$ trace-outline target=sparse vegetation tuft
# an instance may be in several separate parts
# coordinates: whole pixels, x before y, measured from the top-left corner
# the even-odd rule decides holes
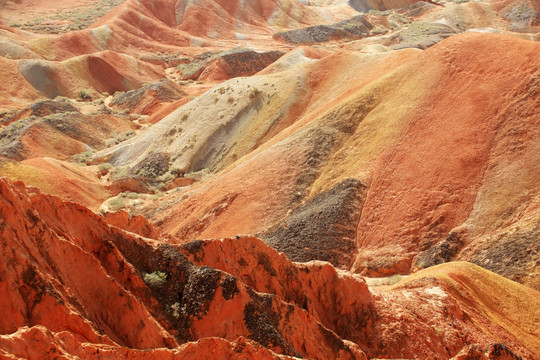
[[[182,305],[182,307],[178,301],[170,306],[170,308],[172,312],[172,316],[177,319],[180,317],[180,314],[186,314],[186,305]]]
[[[109,203],[109,208],[113,210],[113,211],[117,211],[126,207],[126,203],[125,199],[121,197],[118,197],[114,199]]]
[[[108,163],[103,163],[99,165],[98,168],[101,171],[108,171],[112,168],[112,164]]]
[[[78,94],[79,98],[84,101],[92,100],[92,98],[86,90],[80,90]]]
[[[72,159],[77,162],[82,163],[86,163],[96,151],[97,150],[92,149],[85,152],[78,154],[72,156]]]
[[[86,6],[62,11],[58,10],[53,14],[47,14],[43,17],[36,16],[30,21],[23,23],[18,23],[12,22],[9,26],[40,33],[57,34],[84,29],[88,27],[113,8],[124,2],[126,0],[97,0]]]
[[[167,274],[164,272],[160,271],[156,271],[156,272],[149,273],[145,273],[143,277],[143,281],[150,287],[153,288],[161,288],[166,283],[167,279]]]
[[[252,89],[249,93],[249,96],[252,100],[253,99],[258,96],[262,93],[260,90],[256,89]]]

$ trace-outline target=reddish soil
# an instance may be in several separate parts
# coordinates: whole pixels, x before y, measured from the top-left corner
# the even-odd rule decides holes
[[[370,359],[537,360],[540,349],[540,28],[540,2],[532,0],[484,0],[471,2],[400,0],[72,0],[0,0],[0,359],[263,359],[366,360]]]
[[[538,292],[467,263],[448,264],[422,271],[381,293],[371,292],[362,277],[337,270],[327,263],[295,264],[254,237],[194,242],[179,247],[147,239],[110,225],[86,208],[25,188],[22,183],[11,184],[0,179],[0,214],[5,221],[0,234],[10,242],[0,249],[3,297],[1,306],[12,310],[0,322],[0,348],[4,356],[12,355],[33,359],[57,354],[97,358],[100,350],[121,358],[152,358],[158,355],[173,358],[195,353],[204,358],[209,350],[216,356],[226,356],[233,348],[245,354],[244,358],[282,358],[277,353],[315,359],[355,359],[435,356],[449,358],[472,344],[481,349],[502,348],[531,360],[539,348],[537,322],[540,318]],[[505,297],[494,301],[489,295],[494,290]],[[506,345],[496,344],[503,337]]]
[[[390,253],[400,261],[390,260],[389,271],[408,272],[411,259],[420,248],[428,246],[444,237],[455,227],[462,224],[470,215],[480,187],[487,179],[486,167],[503,160],[495,157],[497,153],[497,141],[510,141],[511,135],[504,130],[504,126],[514,119],[510,114],[517,110],[528,119],[523,134],[533,134],[537,128],[537,100],[528,95],[531,80],[538,68],[540,59],[535,55],[540,48],[536,43],[516,40],[508,37],[493,35],[480,39],[473,35],[454,37],[427,51],[414,67],[424,69],[426,77],[440,75],[436,87],[432,88],[428,97],[420,103],[415,113],[411,115],[409,125],[393,147],[383,153],[371,184],[359,225],[358,247],[375,251],[359,258],[353,268],[358,271],[365,269],[365,273],[369,273],[371,257],[381,260],[381,255]],[[496,61],[478,58],[472,63],[467,50],[473,46],[477,52],[495,54]],[[452,111],[456,103],[460,104],[460,112]],[[384,273],[379,263],[377,273]]]

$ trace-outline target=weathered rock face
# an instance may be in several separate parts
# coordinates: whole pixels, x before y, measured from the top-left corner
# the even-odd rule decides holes
[[[365,283],[358,276],[337,271],[328,264],[316,262],[301,265],[292,263],[265,246],[254,238],[241,237],[230,239],[192,242],[182,246],[184,253],[198,264],[206,264],[225,271],[237,277],[258,291],[277,294],[281,298],[301,306],[316,317],[320,322],[340,336],[356,343],[371,357],[392,358],[416,358],[436,355],[447,359],[455,355],[466,345],[473,343],[476,338],[483,349],[498,340],[511,322],[522,323],[527,315],[521,312],[493,313],[489,309],[493,300],[486,296],[485,284],[490,283],[489,288],[506,295],[510,304],[520,298],[531,299],[539,293],[465,263],[450,264],[417,274],[417,279],[385,292],[367,292]],[[530,327],[536,320],[528,318],[525,333],[516,332],[510,336],[515,341],[511,347],[527,357],[539,346],[537,341],[528,342],[527,349],[521,346],[521,339],[529,337],[534,326]],[[505,320],[488,334],[481,327],[471,326],[471,321],[486,324],[493,315]],[[471,298],[475,299],[474,305],[468,302]],[[280,282],[274,281],[279,278],[288,280]],[[470,283],[473,278],[482,279]],[[539,312],[534,312],[536,318]]]
[[[171,144],[159,150],[178,154],[173,165],[182,168],[220,170],[227,164],[232,164],[228,169],[194,186],[184,193],[172,193],[142,212],[167,232],[186,240],[261,233],[285,218],[288,212],[310,197],[311,187],[333,154],[334,147],[353,131],[355,125],[347,122],[351,118],[359,118],[369,110],[368,104],[360,104],[357,109],[349,108],[331,113],[314,124],[309,124],[314,114],[323,114],[341,102],[345,97],[419,55],[416,50],[368,56],[347,53],[330,55],[326,52],[303,48],[284,56],[260,75],[245,79],[233,79],[217,87],[158,123],[148,133],[132,139],[132,147],[114,148],[119,164],[135,164],[156,148],[146,147],[158,138],[161,143],[169,143],[166,134],[172,128],[180,127],[185,131],[176,135]],[[365,70],[366,74],[352,83],[339,80]],[[256,89],[262,92],[251,97],[243,95],[252,93]],[[223,113],[223,119],[214,117],[216,113]],[[336,185],[331,184],[316,193]]]
[[[362,277],[339,270],[325,262],[294,263],[256,238],[248,237],[192,242],[181,246],[147,239],[113,226],[83,207],[26,188],[20,183],[11,184],[0,180],[0,232],[2,243],[0,250],[0,287],[4,295],[0,301],[4,315],[0,321],[0,352],[32,359],[51,357],[53,353],[95,359],[104,354],[120,358],[205,358],[209,356],[274,359],[292,356],[314,359],[410,358],[436,356],[447,360],[472,343],[484,348],[504,337],[506,345],[490,346],[486,352],[487,358],[514,353],[530,360],[540,347],[537,324],[540,319],[538,292],[466,263],[447,264],[422,271],[386,291],[371,292]],[[487,295],[495,291],[503,296],[495,300]],[[493,301],[501,301],[501,308],[493,307]]]
[[[424,51],[406,50],[354,56],[301,49],[286,55],[258,75],[249,78],[250,89],[243,79],[229,80],[169,116],[148,131],[109,151],[118,165],[134,166],[146,157],[161,152],[171,153],[171,166],[188,171],[209,171],[212,175],[183,192],[170,193],[140,211],[169,233],[185,241],[201,238],[228,237],[238,234],[258,234],[275,247],[297,260],[322,259],[341,266],[348,264],[355,251],[349,236],[356,234],[356,256],[350,269],[364,275],[377,276],[409,273],[417,269],[453,260],[470,260],[469,252],[460,254],[467,247],[488,250],[488,236],[530,216],[534,218],[539,197],[538,131],[538,43],[498,34],[462,34],[451,37]],[[361,207],[331,189],[347,179],[354,179],[367,186]],[[520,266],[508,260],[503,267],[515,267],[516,279],[537,271],[523,264],[534,264],[537,246],[520,241],[520,254],[526,258]],[[482,54],[471,62],[469,51],[472,47]],[[166,134],[177,127],[184,130],[172,138]],[[156,150],[152,145],[156,138],[165,145]],[[456,103],[463,104],[459,111],[453,111]]]
[[[233,360],[279,360],[293,360],[290,356],[279,355],[252,341],[242,338],[231,342],[220,338],[207,338],[194,342],[187,343],[174,349],[155,349],[139,350],[122,347],[82,342],[76,338],[69,332],[54,333],[42,326],[22,327],[14,334],[7,336],[0,335],[0,355],[9,358],[17,357],[32,360],[36,360],[63,357],[74,357],[88,359],[101,359],[105,358],[124,359],[154,359],[179,360],[183,359],[194,360],[210,360],[221,357]]]
[[[296,304],[306,310],[325,326],[345,338],[349,338],[354,332],[363,332],[362,325],[371,321],[372,304],[371,295],[365,282],[360,277],[337,270],[328,263],[320,262],[313,262],[306,264],[299,264],[293,263],[284,256],[279,254],[254,237],[239,237],[230,239],[207,241],[194,241],[182,246],[182,251],[197,264],[205,264],[227,272],[237,277],[243,282],[259,292],[275,294],[285,301]]]
[[[81,340],[111,344],[116,343],[135,348],[146,348],[158,346],[173,346],[176,342],[152,317],[142,302],[123,287],[123,281],[135,281],[134,288],[144,288],[144,284],[125,263],[114,247],[107,248],[105,244],[115,236],[103,221],[85,208],[41,195],[30,196],[19,182],[19,190],[2,181],[2,198],[1,215],[4,226],[2,230],[2,276],[4,289],[10,294],[3,298],[3,306],[10,310],[11,316],[3,319],[0,327],[3,334],[15,332],[21,326],[42,325],[54,332],[70,330]],[[108,305],[108,299],[117,297],[115,301]],[[100,237],[102,242],[93,242]]]
[[[306,44],[327,42],[332,40],[357,39],[369,36],[371,31],[374,27],[374,25],[368,21],[364,15],[359,15],[350,19],[330,25],[320,25],[287,31],[274,34],[273,38],[277,40],[283,41],[294,44]]]
[[[540,289],[540,270],[538,265],[540,261],[540,245],[537,240],[540,235],[540,217],[536,215],[518,222],[497,232],[479,237],[461,251],[458,258],[472,262],[498,274],[538,290]]]
[[[38,357],[54,348],[61,353],[76,355],[76,343],[89,342],[91,355],[104,345],[113,353],[130,355],[130,349],[176,348],[181,343],[209,337],[217,337],[233,341],[242,336],[249,337],[261,345],[247,344],[247,348],[264,346],[279,353],[318,359],[365,359],[365,355],[356,345],[344,341],[300,307],[284,302],[274,295],[257,293],[236,278],[207,266],[196,267],[174,246],[155,243],[105,223],[103,219],[80,206],[25,189],[21,182],[13,186],[2,180],[0,189],[2,198],[0,217],[3,223],[1,237],[3,241],[0,271],[4,296],[1,305],[10,314],[0,321],[0,333],[6,335],[20,331],[13,337],[1,337],[3,351],[21,356]],[[33,342],[34,353],[24,353]],[[222,342],[225,353],[232,346]],[[174,356],[178,351],[162,349]],[[267,350],[268,356],[278,356]]]
[[[415,0],[107,0],[108,14],[67,20],[81,31],[50,34],[68,24],[48,16],[56,6],[103,6],[101,1],[0,0],[0,358],[239,359],[515,359],[537,360],[540,348],[540,186],[539,45],[540,2],[531,0],[447,1],[445,5]],[[20,14],[42,24],[13,24],[7,12]],[[409,276],[383,289],[402,276],[365,280],[361,275],[384,276],[398,273]],[[97,215],[88,209],[110,210],[124,207],[130,211]],[[9,183],[3,177],[38,186],[39,190]]]
[[[262,70],[283,56],[285,52],[276,51],[258,52],[250,50],[243,50],[241,51],[233,51],[220,56],[216,59],[209,61],[207,65],[201,68],[199,78],[205,80],[226,80],[232,78],[244,76],[251,76]]]
[[[0,133],[0,154],[14,161],[1,160],[1,175],[41,186],[44,191],[95,209],[108,197],[127,191],[151,193],[154,189],[175,190],[133,212],[146,215],[163,230],[186,241],[201,238],[226,237],[240,233],[257,234],[295,260],[325,259],[340,267],[375,276],[409,272],[446,261],[467,259],[535,287],[538,282],[533,264],[538,249],[530,240],[514,242],[522,263],[503,261],[488,248],[493,232],[499,234],[521,217],[538,198],[537,131],[538,45],[534,42],[497,34],[454,34],[466,31],[520,31],[519,38],[536,39],[538,5],[531,1],[507,0],[439,6],[413,0],[222,1],[127,0],[88,29],[51,36],[32,36],[4,25],[0,43],[1,65],[7,80],[2,104],[20,109],[36,97],[62,95],[108,99],[104,92],[125,91],[99,107],[104,111],[119,110],[151,115],[149,119],[134,116],[129,119],[156,124],[131,139],[109,137],[113,131],[131,129],[131,124],[109,114],[90,115],[82,102],[75,109],[52,99],[7,116]],[[58,161],[52,171],[45,169],[50,160],[22,161],[50,157],[67,161],[76,153],[105,147],[106,139],[117,146],[97,154],[92,164],[111,161],[120,175],[101,173],[98,179]],[[295,49],[271,37],[278,33],[293,44],[341,38],[342,42]],[[334,190],[349,178],[365,185],[366,191]],[[355,10],[402,8],[359,15]],[[391,49],[432,47],[426,51]],[[176,177],[175,174],[196,173],[193,178]],[[470,48],[481,54],[470,61]],[[521,231],[519,237],[534,238]]]
[[[158,111],[164,106],[164,103],[169,103],[181,99],[187,95],[178,85],[167,79],[164,79],[158,82],[146,85],[138,89],[131,90],[127,92],[120,92],[116,93],[110,103],[110,106],[116,109],[132,113],[148,115]]]
[[[147,219],[142,216],[130,216],[127,212],[123,211],[118,211],[114,212],[108,212],[103,215],[103,220],[111,225],[142,236],[148,238],[153,239],[157,239],[161,238],[161,231],[153,225],[149,223]]]
[[[378,274],[409,271],[413,253],[427,250],[446,238],[461,225],[473,236],[503,226],[503,222],[518,216],[520,206],[528,207],[510,194],[530,194],[534,199],[539,189],[530,182],[539,168],[529,160],[537,153],[538,129],[538,108],[533,99],[530,84],[536,82],[537,70],[529,67],[528,56],[521,64],[527,76],[512,78],[513,71],[506,60],[499,57],[483,66],[491,75],[482,77],[482,82],[467,77],[475,72],[474,67],[481,65],[466,60],[461,44],[470,40],[478,45],[477,49],[488,48],[504,56],[513,56],[503,44],[506,38],[508,46],[524,47],[537,52],[539,44],[496,36],[487,36],[482,39],[469,35],[452,37],[444,42],[447,46],[434,46],[423,54],[447,59],[429,70],[443,74],[437,84],[433,84],[421,110],[416,111],[412,121],[408,123],[406,133],[396,144],[383,152],[371,183],[359,225],[358,246],[367,250],[363,255],[361,251],[354,268],[366,274]],[[454,103],[453,96],[467,99],[460,112],[447,112],[448,106]],[[523,141],[517,141],[518,134],[509,129],[522,129]],[[521,173],[518,188],[509,180]],[[524,164],[519,170],[509,171],[520,161]],[[514,89],[503,92],[487,90],[493,88]],[[496,104],[503,104],[492,107],[482,104]],[[447,66],[458,70],[446,70]],[[496,38],[502,42],[492,42]],[[501,110],[491,114],[496,108]]]
[[[348,179],[315,196],[295,209],[281,222],[259,235],[265,242],[274,248],[285,253],[291,260],[304,262],[316,259],[330,262],[335,266],[348,268],[354,259],[356,248],[356,229],[364,200],[366,187],[357,179]]]
[[[129,119],[110,115],[105,112],[92,115],[82,114],[78,111],[63,112],[53,113],[43,117],[35,116],[27,117],[11,123],[0,131],[0,156],[20,161],[31,158],[40,157],[50,157],[62,160],[70,159],[74,155],[86,152],[90,149],[103,149],[106,145],[106,140],[112,137],[113,132],[118,134],[132,130],[136,127]],[[72,109],[67,106],[61,109]]]

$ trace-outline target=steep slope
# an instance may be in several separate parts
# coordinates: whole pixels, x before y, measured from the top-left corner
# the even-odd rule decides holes
[[[508,226],[496,231],[492,231],[475,238],[472,242],[463,248],[455,257],[457,259],[470,261],[489,270],[535,289],[540,289],[540,271],[537,264],[540,257],[540,252],[537,241],[539,233],[540,216],[536,207],[535,211],[528,211],[517,221]],[[439,259],[438,255],[432,258]],[[438,249],[437,245],[434,249]]]
[[[537,325],[539,322],[537,310],[522,312],[522,309],[533,309],[538,298],[539,292],[492,273],[470,263],[464,262],[455,262],[434,267],[417,272],[390,288],[387,292],[391,293],[396,291],[405,293],[410,289],[425,287],[426,282],[437,284],[443,288],[448,295],[456,299],[461,309],[474,311],[476,314],[484,316],[494,325],[493,331],[496,332],[503,328],[511,330],[516,339],[523,342],[534,355],[540,351],[540,345],[538,333],[539,329]],[[484,322],[480,322],[475,325],[480,329],[490,326]],[[505,298],[505,304],[501,306],[497,299]],[[425,292],[434,292],[439,289],[424,289]],[[493,294],[499,295],[495,298]]]
[[[525,162],[518,175],[510,170],[509,163],[514,156],[524,160],[536,152],[538,137],[538,103],[534,95],[538,74],[538,44],[493,35],[482,36],[468,35],[453,37],[445,42],[445,46],[435,47],[425,53],[434,57],[428,60],[431,64],[446,64],[441,68],[435,65],[430,72],[427,64],[425,76],[441,76],[412,113],[404,132],[392,147],[385,149],[378,161],[359,225],[358,244],[360,248],[373,248],[373,253],[366,252],[360,256],[355,265],[357,271],[364,269],[369,272],[371,259],[377,259],[377,268],[385,268],[384,251],[396,257],[389,260],[388,268],[400,271],[408,270],[410,260],[418,250],[427,249],[469,218],[474,219],[474,205],[483,200],[498,201],[490,196],[484,196],[481,185],[491,188],[499,185],[508,191],[531,192],[533,199],[538,190],[533,184],[536,164]],[[518,199],[496,202],[506,213],[505,219],[510,220]],[[499,219],[485,215],[483,224],[472,225],[473,231],[486,231],[489,225],[497,226]],[[474,46],[476,52],[486,54],[500,54],[495,60],[490,57],[481,57],[474,63],[468,57],[469,46]],[[499,182],[499,176],[519,176],[523,182],[514,188],[512,184]],[[523,149],[503,146],[514,141],[523,142]],[[516,133],[509,128],[523,128],[521,141],[516,139]],[[519,58],[508,51],[513,46],[524,56]],[[451,111],[455,103],[460,103],[459,111]],[[495,206],[482,208],[496,210]],[[520,68],[520,76],[514,71]]]
[[[293,124],[298,128],[363,86],[402,63],[412,60],[417,54],[415,50],[370,56],[358,54],[316,52],[307,48],[302,48],[284,57],[258,76],[247,79],[236,79],[226,82],[181,108],[152,127],[148,131],[98,155],[104,157],[118,166],[135,166],[153,153],[171,154],[170,163],[164,167],[187,172],[200,170],[205,168],[215,172],[222,169],[260,146],[266,148],[291,134],[293,130],[285,130]],[[340,81],[340,77],[352,76],[359,71],[363,71],[363,77],[352,83]],[[332,62],[343,65],[332,69],[327,68]],[[154,144],[157,138],[163,146],[157,149]],[[274,159],[286,161],[286,157],[278,156]],[[295,137],[290,143],[296,142],[302,137]],[[313,129],[314,136],[324,136],[319,134]],[[309,148],[313,145],[306,143]]]
[[[0,356],[36,359],[55,355],[102,359],[104,354],[118,358],[203,358],[212,357],[285,359],[287,354],[310,359],[424,358],[433,357],[449,359],[464,348],[497,349],[532,360],[538,349],[539,293],[468,263],[452,263],[421,271],[383,292],[370,291],[364,280],[357,275],[337,270],[328,263],[316,262],[297,265],[253,236],[220,240],[198,241],[178,246],[148,239],[107,224],[103,219],[83,207],[44,195],[19,183],[11,184],[2,179],[0,183],[0,210],[2,246],[0,250],[0,287],[4,295],[0,303],[5,315],[0,321]],[[495,301],[488,295],[494,292],[506,295]],[[505,359],[494,351],[490,359]]]
[[[540,2],[532,0],[429,1],[405,0],[0,0],[0,339],[0,358],[251,359],[372,359],[537,360],[540,349],[540,186]]]
[[[287,71],[299,73],[298,68],[313,70],[315,82],[300,81],[303,89],[307,83],[315,87],[307,101],[297,101],[303,110],[293,123],[281,118],[265,142],[252,151],[258,137],[246,137],[245,125],[223,126],[233,120],[245,119],[245,113],[223,113],[225,120],[217,120],[210,114],[198,117],[194,105],[201,105],[217,114],[223,108],[221,97],[216,99],[217,107],[212,107],[212,91],[198,99],[189,112],[184,106],[150,131],[115,148],[115,164],[136,164],[155,150],[148,139],[162,137],[184,117],[209,120],[194,139],[192,125],[187,126],[180,136],[182,144],[193,144],[179,153],[171,147],[171,166],[184,171],[225,170],[186,191],[173,193],[143,211],[168,232],[186,240],[204,237],[224,237],[242,233],[259,233],[282,221],[289,222],[287,216],[298,216],[297,206],[351,178],[360,181],[368,190],[355,208],[359,218],[355,234],[358,253],[353,270],[373,275],[409,272],[413,266],[424,266],[415,257],[456,233],[463,243],[458,250],[481,234],[508,226],[538,198],[537,179],[538,110],[538,43],[495,34],[465,34],[452,37],[418,55],[411,53],[406,64],[398,67],[391,53],[364,55],[363,59],[386,59],[388,66],[382,71],[366,62],[359,76],[339,74],[337,66],[328,71],[325,63],[347,58],[331,55]],[[253,118],[266,126],[264,113],[281,94],[289,101],[294,82],[278,83],[280,71],[268,77],[257,76],[249,80],[262,93],[242,98],[241,103],[252,103]],[[306,241],[277,247],[299,261],[304,248],[310,258],[318,247],[315,237],[313,245]],[[292,53],[267,70],[276,69],[294,58]],[[306,222],[296,232],[307,234],[314,225]],[[233,80],[230,90],[239,91],[243,80]],[[336,90],[336,101],[325,103],[326,95]],[[353,265],[346,258],[333,263],[346,267]],[[250,145],[238,152],[246,138]],[[273,83],[280,90],[272,97]],[[352,80],[337,84],[345,76]],[[477,55],[471,60],[472,47]],[[212,130],[212,138],[203,133]],[[278,101],[276,108],[285,108]],[[457,251],[444,261],[455,257]]]
[[[20,103],[27,104],[40,97],[38,93],[24,78],[20,73],[18,69],[17,64],[15,61],[0,57],[0,70],[4,78],[10,81],[4,81],[0,82],[0,89],[3,94],[8,94],[11,96],[2,96],[0,100],[0,104],[2,111],[18,106]]]
[[[50,158],[34,158],[19,162],[3,159],[0,160],[0,174],[12,181],[22,180],[29,186],[39,187],[44,193],[61,196],[65,200],[80,204],[91,209],[97,210],[103,201],[119,192],[99,180],[97,175],[98,169],[94,167],[90,168],[83,167],[79,165]]]
[[[58,198],[42,195],[34,189],[28,192],[20,182],[13,186],[1,179],[1,217],[3,224],[1,238],[6,241],[1,251],[2,263],[0,270],[4,296],[0,305],[10,313],[0,321],[1,347],[4,352],[38,358],[52,347],[65,354],[97,356],[100,348],[123,357],[138,354],[134,349],[162,349],[148,352],[138,352],[143,359],[161,353],[180,357],[184,350],[197,351],[201,343],[176,349],[180,343],[206,338],[222,346],[216,347],[226,353],[232,342],[246,343],[239,337],[248,337],[276,352],[318,359],[365,359],[365,355],[352,343],[343,341],[299,307],[282,302],[278,297],[256,293],[235,278],[206,266],[196,267],[174,247],[152,241],[111,226],[85,208],[72,203],[64,203]],[[259,351],[269,357],[278,358],[270,351],[257,350],[261,345],[247,343],[250,352]],[[80,343],[89,343],[89,349],[81,352]]]
[[[21,161],[25,159],[40,157],[51,157],[62,160],[70,159],[74,155],[94,149],[101,149],[106,147],[107,141],[113,133],[120,134],[126,132],[133,132],[139,126],[130,119],[124,116],[112,116],[104,109],[90,115],[80,113],[76,107],[72,109],[64,109],[60,112],[41,116],[31,116],[14,121],[19,116],[15,116],[11,123],[0,131],[0,155],[7,158]],[[70,104],[68,100],[59,103]]]
[[[298,265],[282,259],[278,260],[276,252],[264,246],[253,238],[241,237],[214,241],[197,241],[186,244],[184,253],[199,264],[206,264],[225,271],[238,277],[258,291],[276,293],[282,298],[300,304],[324,324],[341,336],[359,344],[369,357],[388,358],[426,358],[433,356],[448,358],[458,353],[461,348],[474,344],[483,349],[491,342],[503,339],[523,356],[528,357],[536,353],[539,345],[537,324],[540,314],[536,309],[538,292],[469,263],[450,263],[421,271],[383,291],[372,290],[370,295],[363,290],[364,285],[358,276],[335,270],[327,263],[314,262],[303,265],[311,270],[298,273],[299,282],[291,280],[292,274],[296,274]],[[495,299],[489,296],[489,291],[496,291],[509,297],[503,297],[505,304],[494,305]],[[325,283],[319,284],[317,278],[320,274],[325,274]],[[273,276],[286,278],[290,281],[276,282]],[[496,324],[488,331],[487,323]],[[518,310],[518,305],[527,311]]]
[[[85,91],[94,96],[104,92],[114,93],[116,91],[124,91],[140,87],[143,83],[157,81],[165,76],[159,67],[139,61],[135,58],[109,51],[106,51],[72,58],[62,62],[57,62],[38,60],[19,60],[19,70],[26,80],[38,91],[46,97],[53,98],[60,95],[76,98],[80,91]],[[43,50],[48,53],[48,49]],[[41,45],[46,47],[49,45]]]
[[[264,144],[293,123],[301,124],[311,120],[314,115],[325,111],[329,105],[339,102],[344,96],[416,56],[417,52],[413,50],[398,53],[369,56],[358,54],[339,53],[335,54],[303,48],[285,56],[255,77],[232,79],[221,84],[180,108],[140,135],[96,155],[118,166],[134,167],[145,162],[153,154],[167,154],[171,160],[162,168],[163,172],[176,169],[181,172],[196,172],[206,168],[215,173]],[[338,77],[352,75],[359,71],[364,71],[363,79],[355,83],[341,82]],[[328,70],[329,63],[337,63],[343,65],[333,70]]]

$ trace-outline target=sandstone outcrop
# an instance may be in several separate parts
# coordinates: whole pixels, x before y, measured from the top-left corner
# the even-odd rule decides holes
[[[170,103],[179,100],[187,95],[178,85],[167,79],[151,84],[147,84],[138,89],[136,89],[126,92],[116,92],[109,104],[112,107],[119,110],[138,114],[149,115],[158,111],[164,106],[164,103]]]
[[[114,353],[127,354],[133,349],[159,349],[162,353],[172,352],[181,343],[216,337],[242,342],[241,337],[248,337],[260,344],[279,353],[318,359],[366,359],[365,355],[356,345],[341,339],[322,325],[304,309],[284,302],[277,296],[255,292],[236,278],[207,266],[195,266],[173,246],[157,243],[109,225],[101,218],[79,205],[63,202],[57,198],[41,194],[36,190],[27,190],[21,182],[11,185],[1,180],[2,254],[1,278],[5,296],[1,306],[11,314],[0,321],[3,351],[20,356],[38,357],[56,350],[74,355],[77,343],[89,343],[89,354],[96,354],[102,346]],[[221,352],[232,346],[224,342]],[[23,353],[34,347],[35,353]],[[195,344],[190,351],[195,351],[200,344]]]
[[[269,243],[298,260],[321,259],[344,265],[348,260],[332,260],[325,249],[309,243],[308,239],[324,238],[331,224],[318,227],[312,220],[318,215],[327,219],[339,197],[330,190],[346,179],[355,179],[365,185],[367,194],[346,227],[332,233],[343,242],[355,232],[357,256],[351,269],[369,276],[404,274],[426,266],[456,259],[473,259],[463,249],[474,241],[477,253],[489,247],[488,235],[506,228],[526,214],[534,217],[538,189],[535,182],[537,175],[538,108],[535,95],[537,91],[538,43],[497,34],[464,34],[453,36],[423,52],[409,49],[400,54],[401,64],[387,52],[355,58],[361,72],[354,87],[336,83],[333,79],[355,74],[347,71],[350,67],[334,67],[333,74],[323,71],[331,63],[353,64],[352,57],[296,51],[305,60],[291,67],[288,55],[249,81],[261,92],[230,105],[226,97],[236,98],[240,88],[246,85],[242,80],[227,82],[167,117],[150,131],[112,149],[117,166],[135,165],[157,150],[148,145],[152,137],[159,136],[167,143],[167,130],[180,125],[184,131],[162,150],[171,154],[190,143],[180,155],[171,158],[170,167],[196,172],[205,169],[219,174],[196,184],[184,192],[170,194],[141,212],[168,232],[185,240],[213,237],[226,237],[241,233],[268,234]],[[525,259],[522,265],[507,261],[500,273],[516,271],[516,280],[530,272],[524,264],[534,262],[537,246],[523,242]],[[325,88],[341,91],[340,102],[328,103],[312,93],[324,95]],[[275,121],[265,109],[281,108],[295,99],[297,103]],[[206,119],[213,102],[224,117],[204,124],[195,113]],[[296,80],[302,87],[294,87],[293,79],[281,84],[279,74],[306,74]],[[315,215],[308,208],[313,203],[329,206]],[[251,127],[256,120],[277,130],[260,132],[264,127]],[[470,62],[470,47],[483,55]],[[457,100],[465,104],[459,112],[450,111]],[[303,106],[303,114],[290,124],[289,119]],[[324,194],[332,194],[333,201],[321,203]],[[313,93],[306,92],[304,83],[313,87]],[[433,153],[433,147],[447,150]],[[370,62],[376,58],[382,59],[376,64]],[[514,65],[523,70],[515,73]],[[357,220],[356,226],[345,231]]]
[[[533,0],[428,1],[408,0],[54,0],[0,0],[0,359],[325,359],[538,360],[540,349],[540,105],[540,4]]]
[[[279,354],[314,359],[344,359],[438,357],[447,360],[469,345],[477,344],[489,354],[518,354],[525,359],[532,359],[539,348],[537,323],[540,318],[538,292],[489,272],[469,263],[450,263],[421,271],[385,291],[370,290],[362,277],[336,269],[326,262],[294,263],[256,238],[247,236],[177,245],[148,239],[106,223],[104,219],[79,205],[65,202],[19,183],[11,184],[1,179],[1,266],[2,308],[9,310],[0,322],[0,349],[5,354],[31,358],[49,357],[54,353],[93,358],[102,352],[123,358],[161,356],[168,358],[237,352],[270,358],[282,358]],[[496,301],[488,295],[494,291],[502,295]],[[505,345],[495,345],[498,339],[505,339]],[[501,304],[495,308],[493,300]]]

